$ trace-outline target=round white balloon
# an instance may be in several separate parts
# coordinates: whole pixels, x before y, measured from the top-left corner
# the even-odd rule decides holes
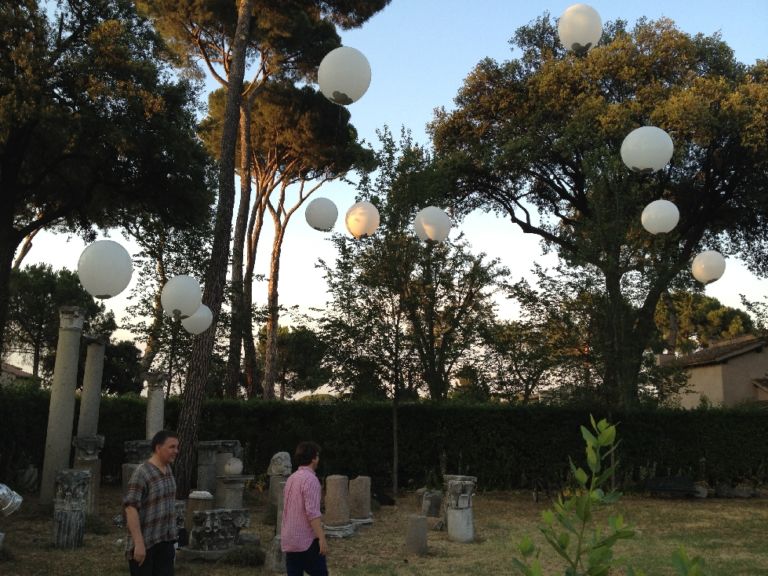
[[[451,221],[448,215],[440,208],[433,206],[428,206],[417,213],[413,221],[414,230],[417,236],[423,241],[432,240],[430,241],[441,242],[447,238],[451,227]]]
[[[723,274],[725,270],[726,264],[724,257],[718,252],[710,249],[699,254],[694,259],[692,265],[692,274],[698,281],[706,285],[719,279]]]
[[[338,216],[338,210],[334,202],[324,197],[319,197],[312,200],[307,206],[305,213],[305,217],[308,224],[314,229],[327,232],[333,229]]]
[[[620,150],[621,157],[626,166],[637,172],[650,173],[664,168],[672,157],[674,147],[671,137],[662,129],[652,126],[643,126],[632,131],[625,137]]]
[[[674,229],[679,220],[679,211],[675,204],[667,200],[659,199],[648,204],[643,211],[641,217],[642,226],[649,232],[653,234],[667,233]]]
[[[123,291],[129,285],[132,275],[132,259],[127,250],[120,244],[111,240],[99,240],[86,247],[81,254],[78,261],[78,276],[84,289],[94,297],[104,299],[115,296]]]
[[[336,104],[347,105],[357,101],[368,89],[371,79],[371,70],[367,59],[358,49],[343,46],[333,50],[326,55],[321,62],[318,71],[318,83],[321,91],[325,97]]]
[[[595,9],[586,4],[575,4],[565,9],[558,22],[558,34],[561,42],[566,49],[581,54],[598,44],[602,34],[602,24],[600,15]]]
[[[182,320],[181,323],[187,332],[194,335],[200,334],[209,328],[212,322],[212,313],[209,307],[205,304],[201,304],[196,312],[192,315]]]
[[[191,316],[201,307],[201,290],[200,285],[197,279],[188,275],[177,275],[170,279],[163,288],[161,294],[161,303],[166,314],[170,316],[174,316],[178,313],[183,319]]]
[[[379,213],[375,206],[371,203],[366,201],[356,202],[346,213],[345,221],[348,231],[357,239],[370,236],[375,232],[379,225],[380,221]]]

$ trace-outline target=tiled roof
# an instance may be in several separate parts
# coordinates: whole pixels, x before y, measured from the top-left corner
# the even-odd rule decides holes
[[[761,351],[766,344],[766,339],[751,335],[747,335],[730,340],[718,342],[709,347],[688,355],[677,358],[675,363],[680,366],[688,367],[722,363],[732,358],[754,351]]]
[[[2,372],[10,374],[15,377],[28,378],[32,378],[33,376],[32,374],[27,372],[22,369],[7,363],[2,362]]]

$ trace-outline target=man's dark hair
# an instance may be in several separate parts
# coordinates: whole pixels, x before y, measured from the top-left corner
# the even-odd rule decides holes
[[[151,441],[151,450],[154,454],[156,447],[161,445],[165,443],[168,438],[179,438],[178,434],[174,431],[168,430],[161,430],[154,435]]]
[[[310,441],[305,441],[298,444],[295,451],[294,458],[294,462],[296,466],[308,466],[320,453],[320,447],[317,443]]]

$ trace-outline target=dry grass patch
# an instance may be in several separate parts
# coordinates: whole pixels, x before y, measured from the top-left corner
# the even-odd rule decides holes
[[[446,532],[429,532],[429,554],[424,557],[405,556],[404,540],[408,515],[417,512],[416,497],[411,494],[399,499],[395,507],[383,507],[374,514],[375,524],[362,528],[353,538],[330,541],[329,566],[335,576],[411,576],[512,574],[511,559],[517,555],[516,545],[525,533],[543,545],[538,532],[540,513],[549,506],[546,502],[534,503],[529,492],[479,493],[474,500],[477,543],[458,544],[448,541]],[[743,576],[768,575],[765,535],[768,527],[768,499],[738,500],[670,500],[626,497],[617,506],[638,531],[636,539],[616,545],[616,554],[630,560],[650,576],[672,575],[670,559],[674,550],[682,545],[692,554],[704,556],[711,576]],[[108,530],[102,534],[86,533],[84,548],[76,550],[56,550],[51,547],[52,527],[51,514],[37,506],[35,498],[27,496],[20,510],[10,517],[0,519],[0,531],[6,533],[5,547],[13,558],[0,560],[0,573],[4,576],[107,576],[128,574],[122,554],[123,529],[113,526],[110,518],[120,512],[120,494],[118,488],[104,487],[101,496],[101,515],[96,525]],[[178,576],[256,576],[269,574],[262,568],[193,563],[177,565]],[[269,543],[275,528],[263,524],[264,507],[258,500],[250,506],[252,525],[247,531],[258,533],[265,545]],[[546,556],[547,574],[563,574],[562,565],[552,556]]]

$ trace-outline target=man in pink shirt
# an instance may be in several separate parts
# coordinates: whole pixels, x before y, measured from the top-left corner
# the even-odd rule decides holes
[[[302,576],[305,572],[311,576],[328,576],[326,560],[327,544],[322,525],[320,508],[321,496],[321,486],[316,474],[321,448],[314,442],[302,442],[297,446],[294,456],[294,462],[299,468],[288,478],[284,490],[284,502],[281,529],[281,546],[286,555],[287,576]]]

